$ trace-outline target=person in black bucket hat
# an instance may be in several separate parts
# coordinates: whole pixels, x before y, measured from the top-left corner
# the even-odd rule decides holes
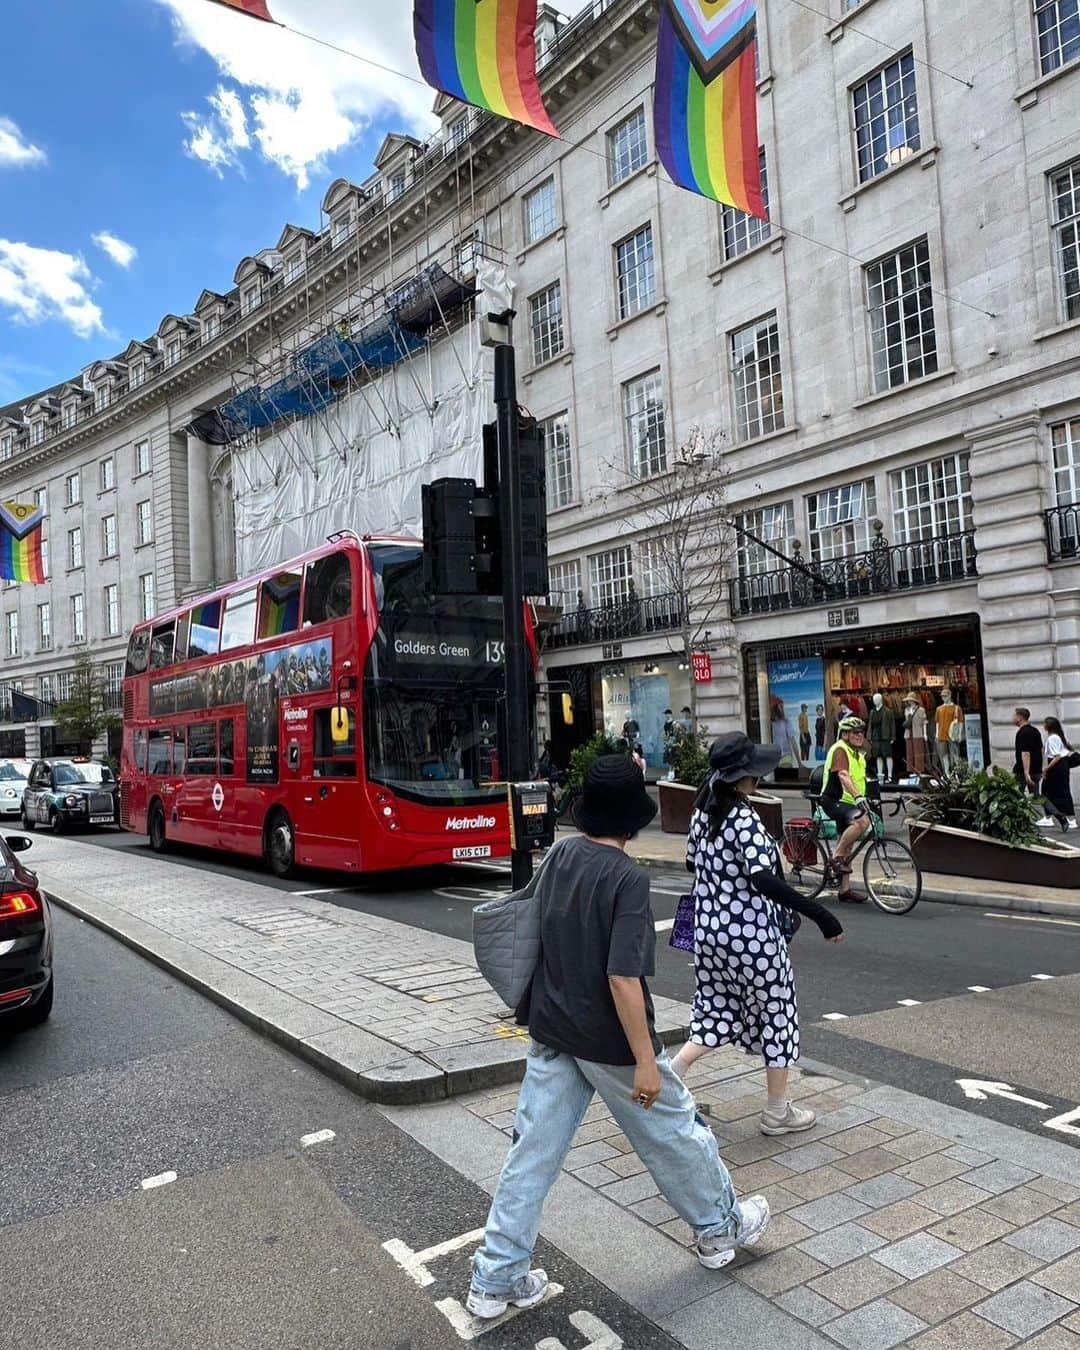
[[[758,1242],[769,1220],[769,1204],[759,1195],[738,1201],[712,1132],[696,1114],[692,1096],[672,1069],[655,1030],[653,1004],[646,981],[655,968],[655,925],[649,902],[649,875],[625,855],[626,842],[657,814],[640,771],[626,755],[601,756],[589,767],[574,815],[582,835],[559,842],[544,864],[535,890],[540,903],[542,952],[530,990],[518,1011],[518,1021],[527,1022],[532,1040],[516,1115],[514,1136],[493,1200],[481,1249],[475,1253],[467,1309],[479,1318],[498,1318],[511,1304],[523,1309],[542,1302],[549,1288],[545,1271],[529,1269],[545,1198],[556,1180],[592,1097],[598,1092],[670,1204],[694,1230],[698,1260],[708,1269],[719,1269],[733,1260],[738,1248]]]
[[[817,1122],[814,1111],[790,1103],[787,1094],[789,1069],[799,1058],[798,1010],[784,921],[784,909],[811,918],[827,941],[841,942],[844,930],[830,910],[793,890],[779,875],[779,850],[749,800],[761,777],[775,769],[782,755],[780,746],[755,744],[738,730],[717,738],[710,750],[711,775],[696,802],[688,839],[687,868],[694,873],[695,928],[694,939],[696,990],[691,1016],[691,1037],[672,1061],[673,1070],[682,1077],[699,1057],[722,1045],[733,1044],[764,1058],[769,1095],[759,1124],[762,1134],[783,1135],[810,1129]]]

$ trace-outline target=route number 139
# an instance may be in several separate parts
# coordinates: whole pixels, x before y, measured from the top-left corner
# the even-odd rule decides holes
[[[487,664],[502,665],[505,661],[505,643],[502,641],[489,641],[485,642],[485,660]]]

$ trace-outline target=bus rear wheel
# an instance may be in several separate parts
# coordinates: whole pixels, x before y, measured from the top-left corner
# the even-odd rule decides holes
[[[290,818],[283,810],[277,810],[268,817],[264,830],[264,857],[269,868],[275,876],[283,879],[288,877],[293,873],[295,862],[295,837],[294,828]]]
[[[152,850],[160,854],[166,852],[168,843],[166,829],[166,823],[164,811],[160,803],[156,802],[151,805],[148,817],[147,827],[149,844]]]

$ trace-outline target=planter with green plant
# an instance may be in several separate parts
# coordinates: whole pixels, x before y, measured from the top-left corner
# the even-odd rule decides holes
[[[668,741],[666,760],[673,777],[658,783],[661,829],[666,833],[687,834],[697,793],[707,780],[709,773],[708,745],[710,737],[703,731],[696,735],[681,726],[676,726]]]
[[[932,872],[1039,886],[1074,888],[1080,883],[1080,851],[1057,839],[1043,837],[1035,825],[1042,812],[1038,800],[1023,792],[1014,776],[999,768],[972,773],[965,765],[931,783],[910,805],[908,821],[912,850],[922,869]]]

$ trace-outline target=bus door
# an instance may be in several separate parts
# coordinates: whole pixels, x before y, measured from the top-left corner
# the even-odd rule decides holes
[[[218,766],[217,724],[213,721],[191,723],[186,729],[187,741],[186,774],[178,783],[174,805],[177,818],[177,837],[191,843],[207,846],[215,846],[221,843],[214,800]],[[178,743],[182,740],[185,731],[176,727],[175,734]]]
[[[301,732],[282,717],[282,756],[283,778],[297,783],[292,795],[296,801],[297,859],[308,864],[356,870],[359,866],[360,798],[357,771],[355,708],[346,708],[346,739],[335,741],[331,730],[333,706],[307,709]]]

